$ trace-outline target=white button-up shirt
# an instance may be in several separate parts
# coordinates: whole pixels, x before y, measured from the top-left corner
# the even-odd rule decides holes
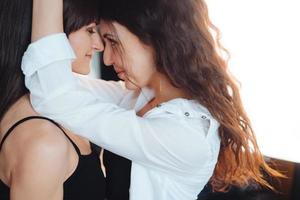
[[[144,106],[153,96],[153,91],[145,87],[140,91],[130,91],[125,89],[122,82],[110,82],[76,75],[71,72],[71,62],[75,57],[72,49],[65,34],[60,33],[45,37],[31,44],[23,56],[22,69],[25,75],[26,85],[31,93],[31,101],[34,109],[43,115],[55,120],[75,133],[87,138],[98,145],[110,151],[132,160],[130,195],[130,200],[194,200],[212,176],[217,160],[220,147],[220,139],[218,135],[218,129],[219,125],[206,108],[195,101],[179,98],[163,103],[149,111],[142,117],[137,116],[136,112]]]

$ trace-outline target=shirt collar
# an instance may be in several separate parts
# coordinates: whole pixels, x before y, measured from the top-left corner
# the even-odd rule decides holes
[[[195,100],[190,100],[182,98],[176,98],[158,105],[154,108],[148,112],[147,112],[145,116],[150,116],[153,114],[158,114],[162,112],[167,113],[169,113],[189,118],[214,119],[208,110],[208,109],[203,106]],[[153,90],[147,87],[143,87],[145,88],[142,88],[140,93],[137,99],[136,103],[134,107],[135,111],[139,111],[144,105],[152,99],[155,95]]]

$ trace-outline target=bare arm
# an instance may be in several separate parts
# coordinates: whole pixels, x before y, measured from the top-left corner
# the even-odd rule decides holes
[[[47,35],[63,32],[63,1],[61,0],[33,0],[33,6],[32,27],[32,42],[33,42]]]
[[[22,146],[22,151],[15,152],[17,160],[13,166],[11,172],[10,196],[11,200],[63,200],[63,185],[68,173],[68,161],[69,153],[68,144],[62,133],[59,132],[56,127],[47,126],[47,130],[41,129],[37,132],[26,128],[26,130],[19,133],[17,132],[13,135],[19,135],[23,134],[29,137],[19,137],[12,142],[16,145]]]
[[[32,30],[32,43],[44,37],[57,33],[63,33],[63,0],[33,0]],[[83,76],[78,76],[78,77],[82,83],[86,84],[86,88],[90,90],[97,96],[106,101],[112,102],[116,104],[120,102],[124,95],[128,93],[124,86],[118,82],[109,82],[86,78],[81,77]],[[41,52],[41,49],[38,50]]]

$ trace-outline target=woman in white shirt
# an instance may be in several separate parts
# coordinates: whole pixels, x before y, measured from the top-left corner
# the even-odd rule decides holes
[[[32,43],[23,57],[22,69],[26,77],[26,85],[31,92],[31,101],[34,108],[42,114],[58,121],[71,130],[110,151],[132,160],[130,199],[147,200],[176,200],[195,199],[204,186],[209,180],[214,190],[224,191],[231,185],[245,185],[250,181],[254,181],[264,186],[271,187],[263,178],[261,169],[272,175],[279,175],[266,165],[259,150],[248,118],[243,108],[237,85],[233,80],[227,70],[227,64],[219,54],[221,47],[214,39],[210,31],[216,29],[209,20],[205,1],[159,0],[135,0],[131,1],[113,0],[102,0],[99,10],[101,14],[100,32],[105,46],[103,54],[104,64],[112,65],[124,83],[103,82],[86,78],[79,79],[71,73],[70,67],[74,55],[63,32],[61,16],[55,15],[46,9],[46,0],[34,0]],[[56,11],[62,9],[61,0],[52,0],[50,4],[57,5]],[[60,49],[59,53],[53,49]]]

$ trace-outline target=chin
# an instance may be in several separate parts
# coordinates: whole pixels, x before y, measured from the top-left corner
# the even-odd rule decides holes
[[[130,82],[126,80],[125,81],[125,85],[126,89],[131,90],[139,90],[140,88]]]
[[[88,75],[90,72],[90,70],[73,70],[73,72],[83,75]]]
[[[90,66],[84,67],[78,67],[72,66],[72,71],[76,73],[84,75],[88,75],[90,72]]]
[[[81,74],[86,75],[88,75],[90,73],[90,69],[88,69],[84,71],[83,70]]]

